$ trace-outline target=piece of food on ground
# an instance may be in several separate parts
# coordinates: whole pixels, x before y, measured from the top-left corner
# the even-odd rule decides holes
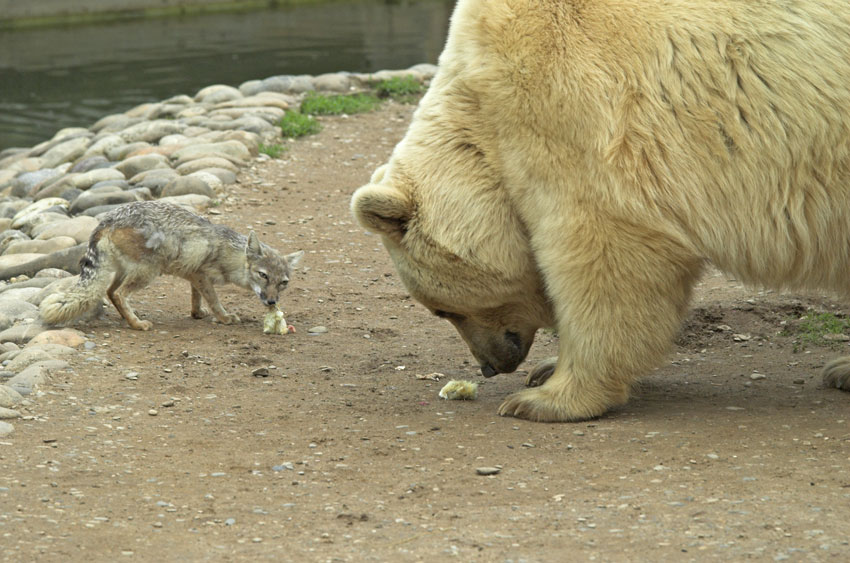
[[[271,306],[268,310],[263,319],[263,332],[266,334],[279,334],[296,333],[294,326],[287,324],[282,311],[276,306]]]
[[[450,400],[476,400],[478,392],[478,383],[472,381],[460,380],[451,380],[439,391],[439,397]]]

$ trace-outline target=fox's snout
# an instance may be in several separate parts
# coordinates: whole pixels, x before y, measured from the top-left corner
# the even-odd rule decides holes
[[[279,295],[279,291],[272,294],[268,292],[263,288],[259,286],[254,286],[254,290],[256,294],[263,304],[269,306],[273,306],[277,303]]]

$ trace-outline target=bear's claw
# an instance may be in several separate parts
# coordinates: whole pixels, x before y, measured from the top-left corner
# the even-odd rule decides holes
[[[557,361],[557,357],[553,357],[542,361],[535,365],[526,378],[525,383],[526,387],[538,387],[544,384],[551,376],[554,372]]]

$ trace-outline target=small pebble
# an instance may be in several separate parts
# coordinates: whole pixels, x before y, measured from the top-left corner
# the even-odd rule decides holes
[[[766,375],[758,373],[753,373],[749,376],[751,380],[761,380],[766,379]]]
[[[501,468],[497,467],[478,467],[475,472],[479,475],[487,476],[488,475],[495,475],[501,472]]]
[[[158,415],[158,411],[155,409],[150,409],[147,413],[151,416],[156,416]]]
[[[270,373],[269,369],[266,367],[262,367],[256,369],[252,371],[252,375],[256,377],[267,377],[271,374]]]
[[[316,326],[309,329],[308,328],[308,333],[311,334],[318,334],[327,333],[328,331],[327,327],[323,326]]]

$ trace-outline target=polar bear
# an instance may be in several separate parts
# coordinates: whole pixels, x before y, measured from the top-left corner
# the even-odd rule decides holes
[[[694,283],[708,263],[749,283],[783,289],[815,288],[850,294],[850,4],[845,0],[746,2],[733,0],[458,0],[436,76],[392,156],[352,198],[352,212],[365,229],[379,233],[410,295],[456,327],[487,376],[513,371],[524,360],[538,328],[555,327],[559,335],[559,357],[536,366],[527,377],[528,388],[506,398],[498,413],[541,421],[576,421],[598,416],[627,400],[633,381],[661,361],[681,324]],[[850,390],[850,357],[828,364],[824,380],[830,385]]]

